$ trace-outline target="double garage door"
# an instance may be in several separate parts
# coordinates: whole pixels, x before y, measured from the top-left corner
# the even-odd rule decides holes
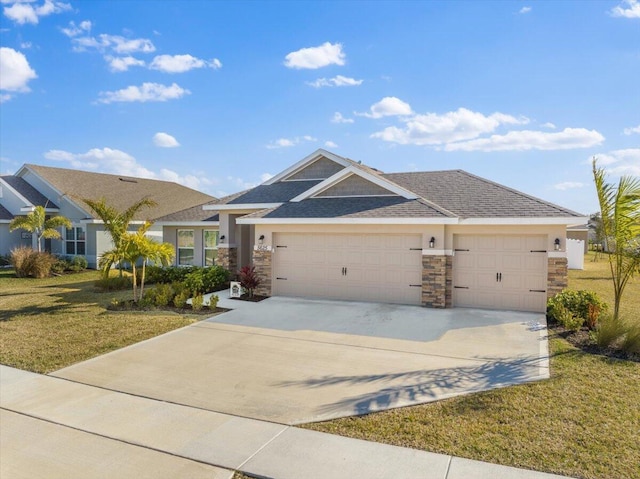
[[[536,235],[454,235],[453,285],[453,306],[540,312],[545,312],[546,302],[547,266],[546,236]]]
[[[273,279],[273,295],[324,298],[420,305],[421,301],[422,267],[421,235],[349,234],[289,234],[274,234]]]

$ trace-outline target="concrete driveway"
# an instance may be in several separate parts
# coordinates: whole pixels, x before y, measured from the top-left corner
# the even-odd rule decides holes
[[[271,298],[256,304],[222,301],[237,309],[173,332],[55,372],[54,376],[108,389],[233,415],[287,424],[318,421],[428,402],[452,396],[546,378],[549,374],[546,336],[544,315],[539,314],[460,309],[436,310],[410,306],[282,298]]]

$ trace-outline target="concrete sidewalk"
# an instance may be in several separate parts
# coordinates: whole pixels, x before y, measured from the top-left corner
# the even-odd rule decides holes
[[[562,477],[421,451],[341,437],[258,420],[249,419],[122,393],[52,377],[0,366],[0,405],[3,426],[0,431],[0,477],[80,477],[87,478],[118,477],[190,477],[231,478],[236,469],[251,475],[278,479],[320,479],[364,477],[372,478],[477,479],[549,479]]]

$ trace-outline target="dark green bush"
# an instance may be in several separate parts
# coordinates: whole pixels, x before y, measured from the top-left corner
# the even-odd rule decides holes
[[[184,281],[188,289],[194,294],[201,293],[203,294],[219,290],[229,281],[229,272],[225,269],[219,266],[212,266],[205,268],[197,268],[188,274],[186,276]]]
[[[203,308],[204,304],[204,299],[202,294],[198,292],[192,299],[192,309],[195,311],[199,311]]]
[[[582,320],[582,324],[586,323],[587,327],[592,330],[596,329],[600,315],[607,310],[607,305],[604,301],[600,300],[595,292],[583,290],[578,291],[570,290],[564,290],[548,300],[547,305],[547,316],[563,324],[570,318],[564,310],[566,309],[571,316]]]
[[[181,309],[185,307],[186,303],[190,296],[190,294],[188,290],[187,289],[183,289],[174,296],[173,300],[173,304],[176,308],[180,308]]]
[[[78,272],[83,271],[88,268],[88,263],[87,259],[83,256],[74,256],[69,260],[70,265],[69,270],[74,272]]]
[[[185,281],[186,276],[193,271],[200,268],[192,266],[172,266],[168,267],[154,266],[147,266],[146,271],[146,277],[145,282],[149,284],[160,283],[171,283],[179,281]]]
[[[68,271],[70,267],[70,263],[64,258],[60,257],[58,257],[55,262],[52,266],[52,272],[56,274],[62,274],[66,271]]]

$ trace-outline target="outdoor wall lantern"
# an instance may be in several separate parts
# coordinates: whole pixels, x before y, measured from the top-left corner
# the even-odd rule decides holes
[[[556,251],[560,250],[560,246],[561,242],[559,238],[556,238],[554,242],[554,248]]]
[[[221,235],[223,236],[220,236],[220,240],[222,243],[223,239],[224,241],[226,237],[225,235]]]
[[[261,246],[264,242],[265,236],[263,235],[262,234],[259,238],[259,243]]]
[[[434,248],[435,244],[435,237],[431,237],[431,238],[429,242],[429,248]]]

